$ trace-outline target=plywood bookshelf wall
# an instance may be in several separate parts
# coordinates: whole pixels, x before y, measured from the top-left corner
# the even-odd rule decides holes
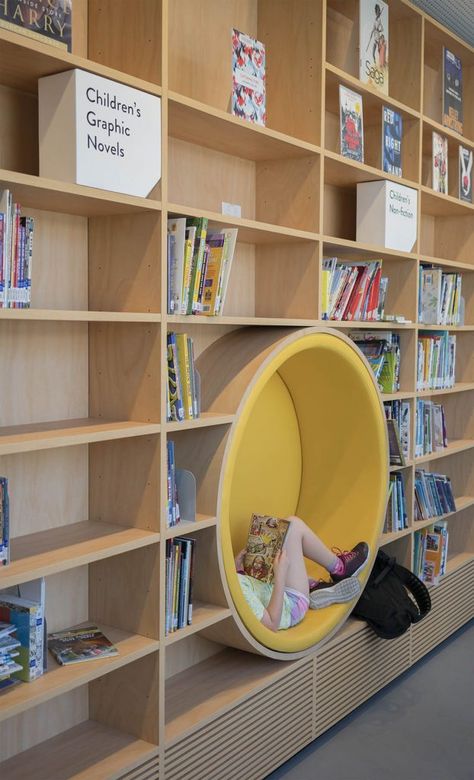
[[[51,667],[42,679],[0,697],[0,774],[5,780],[113,779],[262,777],[419,658],[474,614],[474,207],[456,199],[458,136],[441,127],[441,51],[445,43],[463,59],[466,146],[474,149],[474,50],[403,0],[390,0],[390,95],[387,99],[358,82],[358,0],[74,0],[74,42],[72,55],[0,29],[0,181],[37,221],[31,310],[0,310],[0,473],[11,479],[12,564],[0,572],[0,588],[46,576],[48,628],[54,630],[88,619],[99,622],[120,648],[116,658],[68,668]],[[318,655],[287,664],[226,649],[206,639],[202,632],[230,615],[221,587],[206,580],[206,559],[215,554],[217,482],[223,450],[234,417],[226,410],[178,425],[166,422],[166,330],[184,330],[193,337],[197,354],[232,328],[289,324],[302,327],[321,323],[320,276],[323,256],[382,258],[389,281],[388,313],[404,314],[413,323],[395,326],[402,338],[401,398],[411,399],[414,440],[415,398],[440,395],[446,411],[450,444],[445,452],[413,461],[403,469],[409,505],[409,529],[379,540],[405,564],[412,563],[414,529],[414,465],[450,474],[459,510],[450,516],[448,575],[433,593],[434,608],[430,618],[392,645],[376,639],[362,623],[350,622]],[[47,180],[38,176],[37,83],[40,77],[78,66],[163,97],[163,178],[151,197],[142,199]],[[166,315],[166,227],[168,214],[208,216],[212,224],[240,227],[225,316],[203,319]],[[419,191],[420,213],[417,242],[411,254],[355,243],[356,182],[388,178],[380,169],[381,108],[384,102],[403,113],[403,181]],[[456,384],[452,391],[416,393],[415,375],[418,266],[422,259],[463,273],[465,326],[448,329],[457,334]],[[165,528],[166,439],[175,440],[178,465],[193,469],[198,481],[198,518],[184,530],[197,538],[196,606],[193,626],[164,638],[164,541],[183,530]],[[230,117],[230,29],[234,25],[266,42],[268,125],[264,129]],[[338,146],[338,84],[352,86],[364,96],[366,164],[341,158]],[[449,196],[431,191],[431,130],[447,135],[452,159]],[[277,711],[296,727],[270,733],[264,756],[248,737],[249,705],[263,724]],[[221,215],[222,201],[241,204],[242,219]],[[344,330],[346,323],[323,323]]]

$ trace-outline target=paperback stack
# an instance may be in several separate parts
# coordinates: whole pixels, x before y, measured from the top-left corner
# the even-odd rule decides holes
[[[386,515],[384,529],[384,533],[390,533],[402,530],[408,527],[405,492],[403,478],[399,472],[390,475],[389,495]]]
[[[29,308],[31,300],[31,276],[33,243],[34,221],[32,217],[21,216],[21,208],[19,204],[13,202],[12,193],[8,190],[0,191],[0,308]]]
[[[395,393],[400,389],[400,338],[398,334],[387,331],[372,332],[367,330],[359,332],[350,332],[350,337],[357,345],[367,359],[374,373],[380,389],[384,393]]]
[[[18,663],[20,643],[16,635],[16,626],[10,623],[0,622],[0,691],[18,682],[17,678],[11,675],[23,671],[23,667]]]
[[[431,266],[421,266],[419,272],[420,276],[419,283],[419,322],[426,324],[452,325],[456,326],[462,324],[462,307],[461,302],[462,280],[461,274],[453,273],[445,273],[439,268]]]
[[[195,540],[187,537],[177,537],[166,542],[166,591],[165,614],[165,631],[166,635],[186,626],[192,624],[192,583],[195,547]]]
[[[449,534],[447,521],[438,521],[431,526],[414,533],[414,573],[422,580],[428,584],[438,584],[440,577],[446,573],[446,568]]]
[[[456,507],[449,476],[427,472],[419,468],[415,472],[415,520],[421,520],[425,521],[434,518],[456,511]]]
[[[194,419],[200,417],[200,378],[194,364],[193,340],[184,333],[169,332],[167,337],[168,385],[167,408],[167,421],[179,421]]]
[[[168,440],[167,443],[167,527],[172,527],[176,525],[180,522],[180,513],[178,499],[178,495],[176,479],[175,446],[173,440]]]
[[[453,388],[455,380],[456,336],[450,334],[446,331],[440,332],[436,331],[427,333],[420,332],[418,339],[417,364],[417,391]]]
[[[5,477],[0,477],[0,566],[8,565],[10,558],[9,531],[9,506],[8,483],[8,479]]]
[[[168,313],[182,315],[200,314],[208,316],[222,314],[224,306],[238,231],[237,229],[227,228],[216,232],[208,230],[208,220],[204,218],[173,218],[168,220]]]
[[[410,457],[410,438],[411,419],[410,402],[407,400],[392,400],[394,401],[384,402],[384,408],[386,419],[394,421],[398,431],[398,436],[403,456],[408,461]]]
[[[421,457],[444,449],[448,444],[446,432],[446,427],[445,414],[443,405],[427,400],[417,399],[416,404],[416,428],[415,451],[415,457]]]
[[[2,593],[0,597],[0,622],[13,626],[19,643],[17,650],[18,654],[17,659],[20,670],[15,670],[15,676],[22,681],[29,682],[34,680],[43,674],[45,658],[44,639],[44,605],[40,602],[8,594]]]
[[[381,276],[382,260],[345,262],[340,261],[336,258],[323,259],[322,276],[322,319],[339,320],[376,321],[383,319],[385,298],[388,280]]]

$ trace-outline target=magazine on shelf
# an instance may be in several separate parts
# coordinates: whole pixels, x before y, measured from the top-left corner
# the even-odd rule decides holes
[[[432,137],[432,163],[433,191],[447,195],[448,191],[448,139],[433,130]]]
[[[359,162],[364,162],[364,142],[362,97],[357,93],[341,85],[339,87],[340,111],[340,149],[342,155]]]
[[[370,0],[360,0],[359,35],[360,54],[359,59],[359,77],[362,82],[374,87],[385,94],[388,94],[389,65],[389,5],[381,0],[376,1]]]
[[[84,662],[112,656],[118,654],[118,650],[95,624],[75,627],[48,635],[48,649],[59,664],[66,665]]]
[[[463,89],[462,66],[461,60],[447,48],[443,46],[443,93],[442,124],[454,131],[462,135],[463,133]]]
[[[265,46],[260,41],[233,28],[232,37],[232,114],[251,122],[265,126],[266,120],[265,67]]]
[[[459,198],[464,201],[472,204],[472,177],[473,155],[473,151],[460,145],[459,148]]]

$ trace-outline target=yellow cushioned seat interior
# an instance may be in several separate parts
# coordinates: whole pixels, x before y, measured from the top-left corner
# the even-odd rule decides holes
[[[323,610],[310,611],[299,625],[288,630],[273,632],[265,628],[256,618],[243,597],[235,570],[234,556],[245,546],[251,514],[255,512],[283,517],[293,514],[300,516],[328,545],[348,549],[362,539],[369,543],[373,560],[384,516],[388,474],[388,463],[385,424],[378,395],[368,368],[352,346],[328,333],[313,333],[289,344],[276,354],[256,381],[235,423],[222,484],[221,541],[225,572],[234,603],[242,620],[252,635],[264,646],[280,652],[299,652],[316,644],[343,622],[352,609],[352,604],[334,605]],[[326,572],[308,560],[308,573],[313,576],[328,576]],[[367,571],[360,575],[361,584],[368,577]]]

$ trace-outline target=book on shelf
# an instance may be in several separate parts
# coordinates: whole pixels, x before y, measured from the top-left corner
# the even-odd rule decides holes
[[[432,185],[435,192],[444,194],[448,194],[448,141],[446,137],[434,131],[432,133]]]
[[[421,332],[418,337],[417,350],[417,391],[429,390],[448,389],[455,385],[456,345],[456,336],[450,334],[446,331],[431,331],[429,332]]]
[[[458,57],[446,47],[443,47],[443,88],[442,111],[442,124],[454,131],[462,135],[463,133],[463,88],[462,65],[460,58]]]
[[[70,665],[117,655],[118,651],[111,641],[106,637],[96,624],[83,625],[48,634],[48,649],[59,665]]]
[[[389,450],[390,465],[399,466],[405,466],[405,460],[400,441],[398,427],[396,421],[390,418],[386,420],[388,436]]]
[[[5,477],[0,477],[0,566],[5,566],[9,564],[10,560],[10,533],[9,529],[10,525],[8,479]]]
[[[390,107],[382,106],[382,151],[383,171],[394,176],[402,177],[402,150],[403,122],[402,115]]]
[[[232,95],[231,106],[233,115],[254,123],[265,126],[266,120],[266,75],[265,71],[266,63],[265,45],[256,39],[233,28],[232,33]]]
[[[411,408],[409,400],[400,400],[396,399],[391,401],[384,401],[384,411],[387,421],[391,421],[395,424],[397,429],[396,433],[400,444],[402,459],[410,460],[411,438]]]
[[[176,537],[166,541],[166,582],[165,605],[165,634],[167,635],[192,624],[193,598],[192,590],[195,550],[195,539],[186,537]]]
[[[408,528],[408,521],[406,507],[406,499],[404,482],[402,474],[398,473],[390,474],[389,487],[389,493],[384,528],[384,533],[391,533],[403,530]]]
[[[430,400],[417,399],[416,404],[415,450],[415,457],[420,457],[436,452],[441,451],[448,446],[445,412],[442,404],[434,402]]]
[[[459,147],[459,198],[465,202],[472,203],[472,177],[473,155],[473,151],[461,145]]]
[[[388,331],[353,331],[348,334],[366,358],[373,371],[380,390],[384,393],[391,393],[398,392],[400,388],[400,362],[401,358],[399,334]]]
[[[415,532],[414,537],[414,573],[423,581],[428,584],[437,585],[440,579],[446,572],[447,557],[449,537],[448,525],[448,521],[436,521],[433,525]]]
[[[168,314],[216,316],[223,313],[238,232],[237,228],[227,228],[217,231],[209,230],[207,218],[176,218],[168,219]]]
[[[31,682],[41,676],[46,669],[47,662],[46,653],[45,590],[45,583],[43,578],[22,584],[22,585],[4,590],[0,594],[0,624],[5,624],[13,629],[5,629],[8,635],[16,640],[14,663],[21,668],[10,672],[14,678],[23,682]],[[10,674],[4,678],[10,678]]]
[[[0,5],[0,27],[29,37],[36,40],[56,46],[70,52],[72,45],[72,0],[51,0],[41,2],[29,0],[4,0]]]
[[[463,315],[462,294],[462,274],[451,272],[447,273],[434,266],[421,264],[419,271],[419,310],[418,317],[420,323],[436,325],[450,325],[457,326],[462,324]]]
[[[0,192],[0,308],[29,308],[31,301],[31,279],[33,250],[34,218],[27,216],[22,216],[20,204],[14,202],[11,191],[4,190]]]
[[[362,82],[371,86],[388,95],[389,63],[389,8],[387,3],[382,0],[375,1],[371,0],[360,0],[359,17],[359,77]]]
[[[382,260],[366,261],[341,261],[336,258],[325,258],[322,264],[322,319],[332,320],[379,321],[383,315],[387,284],[382,284]]]
[[[176,476],[175,444],[173,440],[168,440],[167,443],[167,527],[172,527],[178,524],[181,518],[180,515],[179,501]]]
[[[415,520],[422,521],[426,521],[456,511],[455,501],[450,480],[447,475],[430,472],[420,469],[415,469]]]
[[[193,341],[187,334],[168,332],[167,338],[168,387],[167,398],[167,415],[168,421],[182,421],[186,419],[194,419],[200,416],[200,377],[195,367]]]
[[[356,161],[364,163],[364,143],[363,110],[362,97],[357,93],[342,85],[339,85],[340,121],[340,149],[342,155]]]
[[[282,549],[290,524],[288,520],[266,515],[253,514],[251,520],[243,563],[245,573],[264,582],[272,582],[274,574],[273,566],[276,555]]]

